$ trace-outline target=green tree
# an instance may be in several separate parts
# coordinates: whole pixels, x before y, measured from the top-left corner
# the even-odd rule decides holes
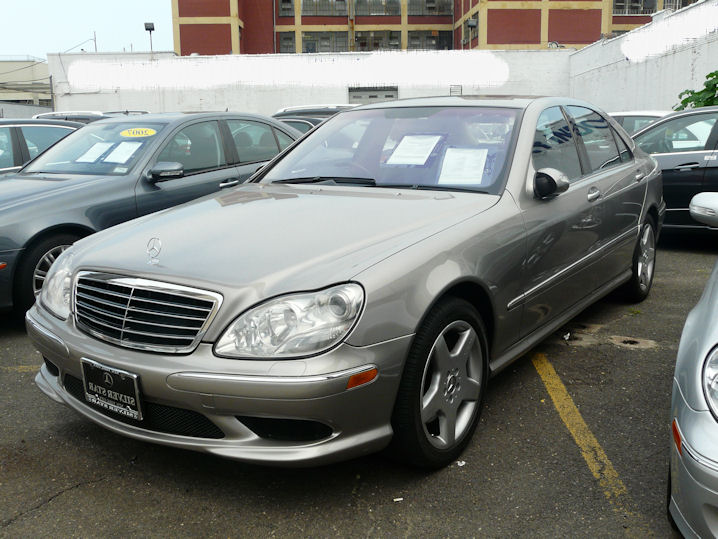
[[[685,90],[678,95],[681,100],[679,104],[674,107],[674,110],[679,111],[688,108],[695,108],[714,105],[718,105],[718,70],[707,74],[703,89],[697,91],[691,90]]]

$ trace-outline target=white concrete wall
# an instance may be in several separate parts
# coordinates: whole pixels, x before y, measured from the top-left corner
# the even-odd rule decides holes
[[[348,102],[348,87],[397,86],[400,98],[448,94],[452,85],[462,85],[463,94],[571,95],[594,103],[607,110],[670,109],[678,102],[678,95],[683,89],[701,89],[706,74],[718,68],[718,0],[704,0],[677,12],[659,14],[651,24],[614,39],[597,42],[581,50],[559,49],[524,51],[396,51],[364,53],[245,55],[178,57],[171,53],[90,54],[48,54],[49,71],[53,78],[57,110],[104,110],[141,109],[153,111],[224,110],[248,111],[270,114],[283,107],[307,104]]]
[[[51,111],[50,107],[32,105],[18,104],[4,101],[0,101],[0,118],[29,118],[36,114]]]
[[[674,13],[655,18],[652,23],[614,39],[597,42],[571,55],[570,63],[570,95],[590,101],[607,110],[630,110],[653,109],[670,110],[679,102],[678,94],[685,89],[702,89],[706,74],[718,69],[718,0],[711,0],[695,4]]]
[[[156,54],[151,60],[147,54],[78,54],[48,55],[48,62],[55,84],[56,109],[61,110],[85,109],[95,110],[144,109],[157,112],[183,110],[239,110],[270,114],[285,106],[322,103],[346,103],[350,86],[398,86],[400,98],[449,94],[450,86],[461,85],[464,94],[565,94],[569,84],[568,78],[570,50],[538,51],[429,51],[322,54],[253,55],[178,57]]]

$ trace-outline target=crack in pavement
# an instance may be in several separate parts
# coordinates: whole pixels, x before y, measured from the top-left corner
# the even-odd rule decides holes
[[[83,486],[89,485],[102,482],[112,476],[108,475],[97,479],[78,482],[63,489],[49,497],[41,501],[34,506],[13,516],[0,522],[0,528],[6,528],[26,515],[48,504],[58,497],[67,492]],[[117,476],[122,474],[113,474]]]

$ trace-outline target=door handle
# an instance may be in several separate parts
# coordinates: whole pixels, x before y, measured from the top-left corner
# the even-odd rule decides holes
[[[219,183],[219,188],[221,189],[238,185],[240,182],[240,180],[236,178]]]
[[[597,188],[593,187],[588,191],[587,198],[589,202],[592,202],[597,200],[601,197],[601,193]]]
[[[701,165],[698,163],[694,162],[692,163],[688,163],[682,164],[677,166],[676,169],[680,171],[687,171],[698,167]]]
[[[642,180],[645,176],[644,172],[640,171],[637,171],[635,175],[635,181],[640,182],[638,181]]]

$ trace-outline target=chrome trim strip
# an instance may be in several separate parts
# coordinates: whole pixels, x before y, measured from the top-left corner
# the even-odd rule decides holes
[[[651,155],[670,156],[676,155],[693,154],[711,154],[716,150],[692,150],[687,152],[671,152],[651,154]],[[677,168],[682,168],[680,167],[674,167]]]
[[[75,325],[84,332],[98,339],[126,348],[155,352],[172,353],[189,353],[198,346],[216,315],[223,301],[223,296],[215,292],[158,281],[93,271],[79,271],[73,281],[72,314]],[[207,316],[200,327],[192,328],[181,328],[192,332],[192,335],[186,336],[167,334],[157,334],[128,329],[125,323],[133,321],[128,317],[131,310],[129,306],[131,300],[146,301],[135,296],[134,290],[152,291],[186,297],[211,303],[213,307],[186,306],[190,310],[207,312]],[[79,313],[78,308],[82,287],[78,285],[80,278],[129,288],[133,291],[129,295],[113,294],[127,299],[127,304],[115,306],[125,310],[125,315],[119,328],[109,325],[107,320],[97,320],[87,312]],[[125,339],[125,334],[143,335],[163,339],[170,342],[162,345],[137,342]],[[120,333],[120,339],[110,336],[89,326],[82,318]],[[185,305],[156,301],[156,303],[185,309]],[[97,292],[114,295],[110,292],[100,289]],[[187,344],[175,342],[184,340]],[[137,321],[138,325],[145,322]],[[153,299],[146,302],[152,303]]]
[[[199,379],[203,380],[222,381],[234,383],[277,383],[288,384],[319,383],[331,381],[344,377],[349,377],[353,375],[373,369],[378,369],[377,365],[369,364],[363,366],[336,372],[321,375],[301,376],[265,376],[220,374],[208,373],[181,372],[170,375],[175,378],[193,380]]]
[[[618,237],[604,245],[595,251],[588,254],[552,275],[543,281],[515,298],[508,303],[506,309],[510,310],[527,300],[530,296],[534,295],[566,273],[572,270],[576,267],[583,264],[589,259],[600,255],[615,244],[623,241],[630,236],[637,235],[640,229],[639,225],[625,232]]]

